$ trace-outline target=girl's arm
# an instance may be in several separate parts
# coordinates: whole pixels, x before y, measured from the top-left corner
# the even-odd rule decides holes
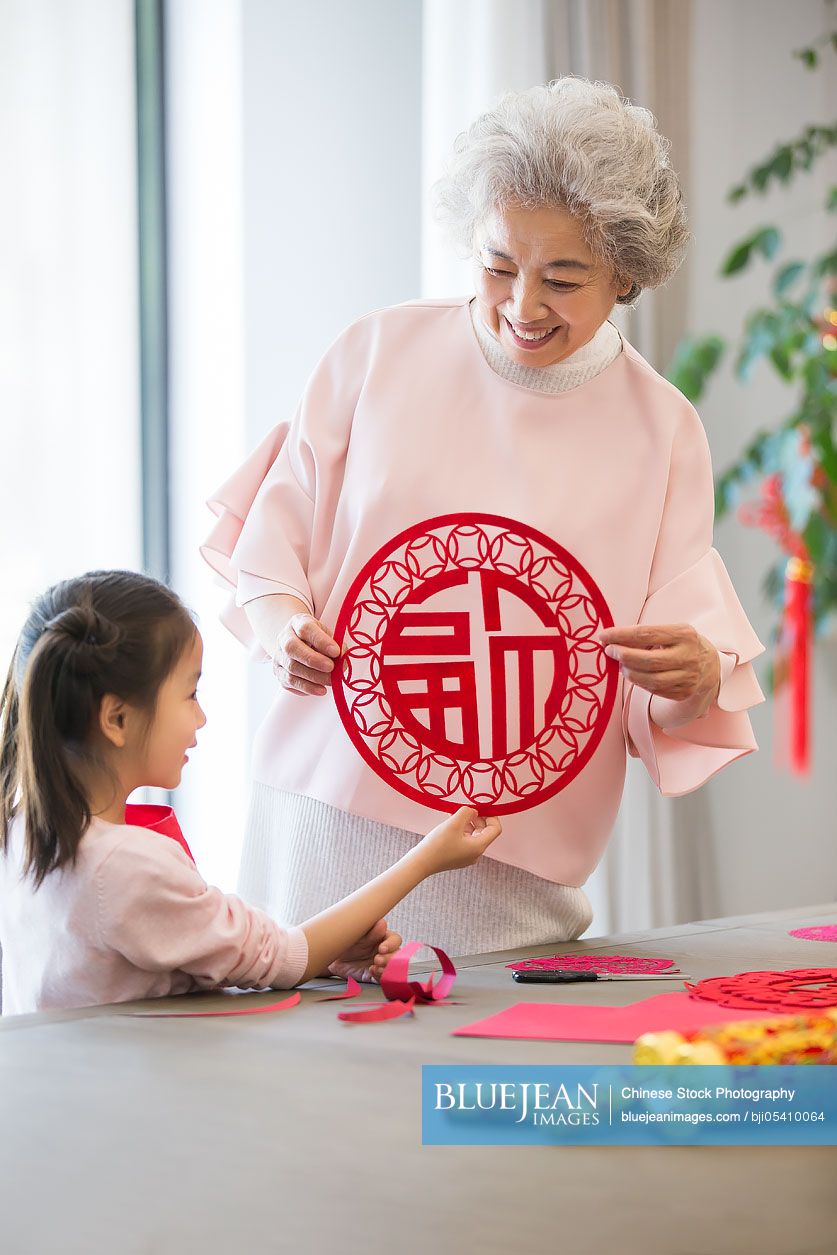
[[[96,910],[100,945],[120,952],[130,963],[146,972],[187,972],[204,988],[231,985],[256,988],[289,988],[323,972],[428,874],[473,864],[501,831],[499,820],[480,820],[473,809],[463,808],[447,818],[392,868],[333,907],[299,927],[284,928],[261,911],[205,883],[192,862],[174,841],[126,826],[119,844],[104,858],[96,878]]]
[[[308,961],[303,981],[322,973],[333,960],[384,916],[426,877],[440,871],[472,865],[500,834],[501,826],[497,819],[480,820],[474,809],[462,807],[430,832],[423,840],[392,867],[339,903],[302,924],[309,946]]]

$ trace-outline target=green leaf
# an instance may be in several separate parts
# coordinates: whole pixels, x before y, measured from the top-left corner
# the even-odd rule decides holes
[[[783,145],[778,151],[772,162],[774,174],[784,183],[788,182],[793,166],[793,155],[792,148],[788,145]]]
[[[721,275],[728,276],[737,273],[742,270],[748,265],[753,245],[752,239],[748,239],[739,244],[732,250],[723,263],[721,269]]]
[[[724,341],[718,336],[711,335],[699,340],[688,337],[681,340],[677,347],[666,376],[691,402],[696,403],[703,394],[709,377],[717,367],[722,357],[725,347]]]
[[[770,358],[777,371],[785,381],[790,381],[794,374],[792,362],[789,353],[784,345],[777,345],[770,351]]]
[[[781,245],[781,235],[777,228],[770,226],[764,228],[753,237],[753,247],[759,251],[767,260],[773,259]]]
[[[801,60],[807,69],[813,69],[817,67],[818,61],[818,54],[814,48],[809,47],[794,51],[794,56]]]
[[[813,265],[813,273],[819,277],[826,275],[837,275],[837,250],[834,251],[819,258]]]
[[[826,201],[826,207],[827,211],[832,212],[837,211],[837,186],[832,186],[829,191]]]
[[[784,295],[799,279],[805,272],[806,266],[804,262],[797,261],[788,263],[779,270],[773,282],[773,291],[778,298]]]

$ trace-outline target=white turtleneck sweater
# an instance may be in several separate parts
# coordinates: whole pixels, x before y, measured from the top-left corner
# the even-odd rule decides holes
[[[377,876],[411,849],[420,835],[341,811],[317,800],[255,782],[240,871],[239,892],[245,900],[265,910],[286,926],[299,924]],[[435,875],[422,883],[389,915],[389,925],[408,939],[427,940],[454,955],[480,953],[578,938],[592,923],[592,910],[583,889],[558,884],[497,860],[484,858],[473,867]],[[532,391],[556,394],[584,384],[604,370],[622,351],[622,339],[613,323],[604,322],[590,341],[563,361],[547,367],[526,367],[513,362],[481,319],[476,301],[471,301],[471,316],[476,338],[489,365],[500,376]],[[288,866],[294,866],[293,878],[285,873]]]

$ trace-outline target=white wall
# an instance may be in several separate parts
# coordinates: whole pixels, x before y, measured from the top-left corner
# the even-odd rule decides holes
[[[821,212],[827,187],[837,181],[834,159],[799,177],[790,188],[728,206],[724,192],[780,141],[794,137],[807,123],[833,120],[837,103],[837,56],[825,51],[825,70],[810,72],[790,54],[835,24],[822,0],[694,0],[692,11],[690,161],[685,173],[694,244],[688,265],[688,322],[690,331],[735,335],[747,313],[766,298],[773,267],[763,263],[739,277],[721,281],[717,270],[730,245],[757,225],[775,221],[786,235],[785,259],[804,258],[833,245],[834,221]],[[806,783],[773,768],[772,700],[754,711],[753,724],[762,750],[721,773],[697,794],[677,802],[685,839],[702,845],[702,897],[718,915],[837,899],[837,837],[834,747],[837,742],[837,650],[833,631],[830,640],[818,643],[815,677],[813,773]],[[718,471],[726,468],[756,429],[793,412],[795,390],[782,385],[769,367],[763,366],[746,386],[734,381],[729,363],[700,406]],[[766,644],[773,613],[760,590],[762,574],[777,552],[768,538],[730,518],[717,526],[716,541],[744,606]]]
[[[0,166],[3,188],[0,198],[0,463],[5,477],[0,502],[0,568],[4,592],[0,604],[0,653],[4,670],[32,598],[51,583],[94,567],[135,566],[141,561],[136,182],[136,117],[133,78],[133,7],[129,0],[78,0],[72,7],[55,0],[4,0],[0,12]]]
[[[412,0],[311,0],[304,4],[249,0],[243,5],[244,243],[247,417],[248,444],[254,446],[280,418],[293,413],[308,376],[332,340],[354,319],[376,308],[414,298],[419,292],[421,5]],[[274,681],[263,668],[252,668],[253,725],[266,706]]]

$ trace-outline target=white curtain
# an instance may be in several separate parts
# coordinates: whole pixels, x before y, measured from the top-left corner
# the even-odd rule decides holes
[[[0,604],[0,650],[5,668],[31,599],[51,583],[96,567],[135,567],[141,562],[136,149],[133,13],[132,0],[115,0],[105,6],[93,0],[4,0],[0,7],[0,277],[0,466],[4,472],[0,502],[0,568],[4,585]]]
[[[656,112],[662,131],[673,140],[673,163],[686,165],[689,0],[674,5],[664,0],[472,0],[453,5],[444,0],[424,0],[422,295],[432,297],[472,291],[470,265],[451,254],[431,217],[430,190],[457,134],[505,90],[518,90],[569,73],[613,82],[630,98]],[[697,840],[704,815],[700,800],[672,802],[661,798],[643,768],[631,759],[622,804],[609,851],[586,887],[595,911],[593,930],[597,933],[653,927],[696,917],[711,909],[711,874]],[[683,276],[662,292],[644,295],[633,312],[618,307],[614,317],[629,339],[657,369],[663,370],[683,327]]]

